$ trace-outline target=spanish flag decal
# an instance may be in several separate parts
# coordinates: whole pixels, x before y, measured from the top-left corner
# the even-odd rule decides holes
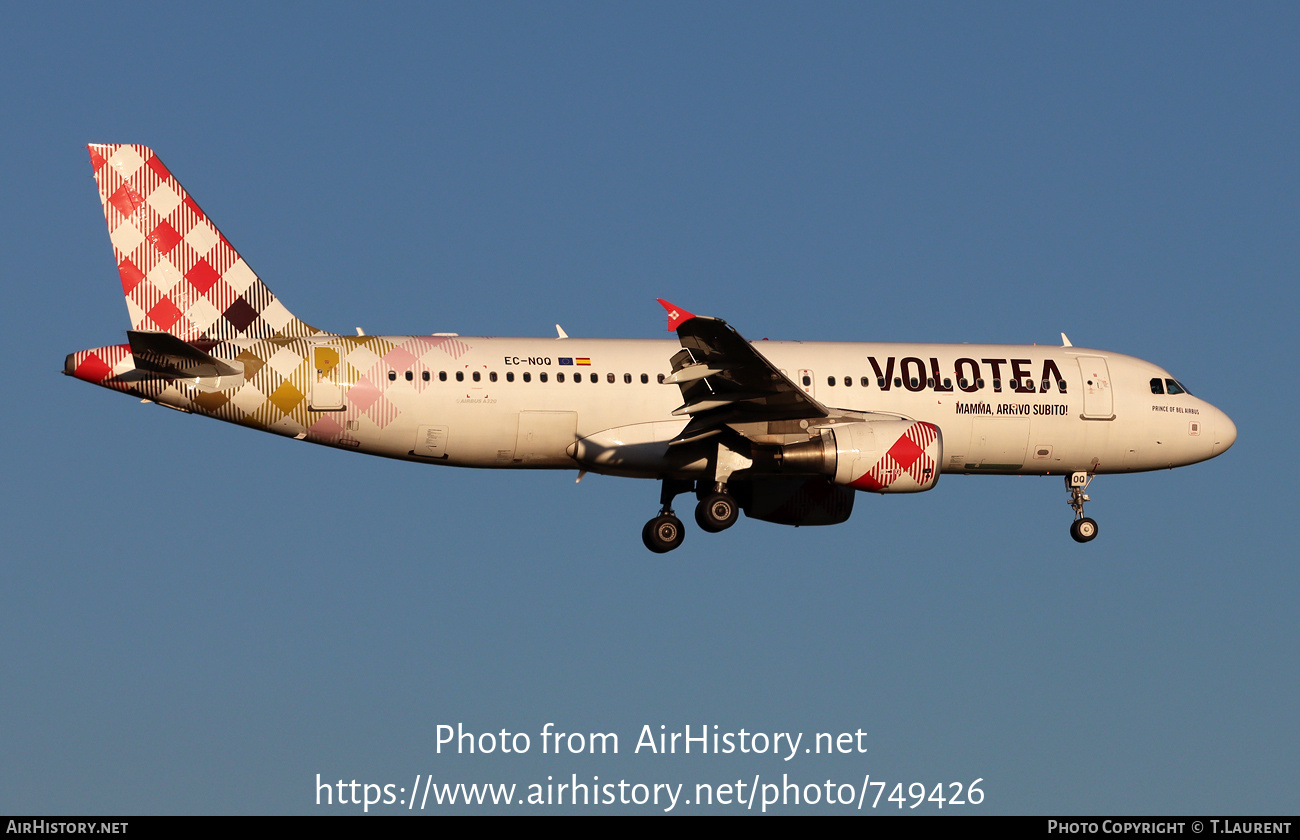
[[[577,365],[584,366],[589,366],[591,363],[589,358],[585,357],[579,357],[574,360]]]

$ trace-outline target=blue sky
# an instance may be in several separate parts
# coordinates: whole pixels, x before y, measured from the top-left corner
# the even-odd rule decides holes
[[[315,805],[315,780],[543,783],[547,777],[695,784],[740,779],[983,783],[985,813],[1295,813],[1298,802],[1296,494],[1287,477],[1297,406],[1292,347],[1300,265],[1300,10],[1289,4],[385,4],[209,7],[73,5],[8,9],[0,48],[0,218],[10,301],[0,312],[10,360],[4,559],[0,571],[0,811],[43,813],[344,813]],[[89,141],[150,144],[270,287],[305,321],[342,332],[496,335],[663,336],[658,296],[728,320],[749,338],[1056,343],[1059,337],[1157,362],[1235,419],[1240,438],[1225,457],[1174,472],[1099,478],[1090,488],[1101,537],[1076,546],[1059,479],[947,477],[924,496],[859,498],[853,520],[839,527],[792,529],[747,520],[717,538],[692,528],[681,550],[660,558],[640,546],[640,526],[657,508],[656,484],[592,476],[455,471],[363,458],[161,410],[59,375],[65,353],[120,341],[128,323],[84,147]],[[651,756],[631,752],[642,725],[773,732],[868,731],[867,754],[846,756]],[[531,733],[526,756],[438,754],[437,725],[463,723],[469,730]],[[541,756],[538,734],[548,721],[565,731],[618,732],[618,756]]]

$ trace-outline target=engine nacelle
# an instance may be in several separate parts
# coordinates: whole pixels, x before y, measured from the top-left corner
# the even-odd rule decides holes
[[[819,438],[785,446],[780,453],[781,470],[786,472],[805,471],[824,475],[837,484],[873,492],[888,493],[920,492],[931,489],[938,481],[942,456],[941,430],[932,423],[899,419],[844,423],[823,429]]]
[[[846,521],[852,513],[855,494],[851,488],[838,486],[822,476],[790,476],[786,477],[768,477],[732,484],[748,517],[778,524],[800,526],[833,525]]]

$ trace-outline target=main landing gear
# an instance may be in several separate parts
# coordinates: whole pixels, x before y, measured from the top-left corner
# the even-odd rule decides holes
[[[684,526],[672,510],[672,500],[678,494],[695,491],[696,485],[691,481],[664,479],[661,493],[661,512],[644,526],[642,534],[644,544],[650,550],[657,553],[666,553],[680,546],[684,539]],[[732,526],[739,518],[740,506],[736,498],[729,493],[725,484],[719,482],[714,484],[711,492],[701,495],[695,510],[695,520],[702,530],[712,533],[720,532]]]
[[[1093,477],[1090,473],[1080,471],[1071,473],[1065,477],[1066,487],[1070,494],[1069,504],[1075,510],[1075,519],[1070,528],[1071,537],[1076,541],[1082,543],[1089,542],[1097,536],[1098,526],[1096,521],[1084,515],[1084,503],[1091,500],[1085,493]]]
[[[704,496],[696,506],[695,515],[696,522],[702,530],[712,533],[720,532],[730,527],[736,522],[739,515],[739,507],[735,498],[726,492],[726,486],[718,483],[712,493]]]
[[[642,533],[643,541],[647,548],[656,553],[665,553],[679,547],[684,540],[684,525],[671,511],[665,511],[646,523]]]
[[[647,522],[642,531],[643,542],[648,549],[656,553],[666,553],[679,547],[684,540],[684,525],[675,515],[672,509],[672,502],[676,495],[693,489],[693,482],[670,479],[663,479],[660,502],[661,506],[660,513],[654,518]]]

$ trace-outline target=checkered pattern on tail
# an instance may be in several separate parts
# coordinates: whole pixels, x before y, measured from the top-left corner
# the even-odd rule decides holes
[[[143,145],[89,145],[88,149],[134,330],[166,331],[188,342],[240,338],[302,337],[321,333],[293,316],[252,271],[152,151]]]

